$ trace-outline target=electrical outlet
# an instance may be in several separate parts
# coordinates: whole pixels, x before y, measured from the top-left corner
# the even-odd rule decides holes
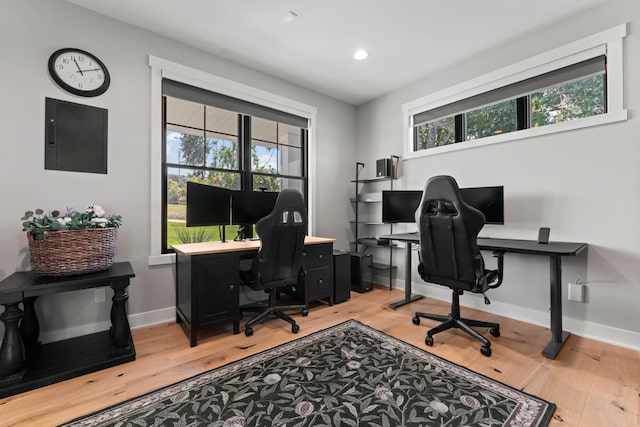
[[[103,286],[102,288],[99,288],[95,289],[95,303],[101,303],[106,301],[106,290]]]
[[[568,299],[571,301],[575,301],[585,303],[584,292],[585,285],[568,282]]]

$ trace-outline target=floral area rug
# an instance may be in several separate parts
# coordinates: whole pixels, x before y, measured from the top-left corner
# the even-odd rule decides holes
[[[238,427],[247,426],[547,426],[555,409],[555,405],[457,365],[353,320],[343,323],[276,347],[71,422],[64,426],[146,426],[161,425]]]

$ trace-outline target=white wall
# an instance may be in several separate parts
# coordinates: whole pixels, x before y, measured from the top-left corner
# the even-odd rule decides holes
[[[612,0],[601,6],[519,39],[510,41],[424,78],[390,94],[359,107],[357,113],[358,160],[371,163],[390,154],[403,154],[402,104],[601,31],[628,22],[628,35],[624,42],[625,108],[629,110],[629,120],[613,124],[402,161],[401,178],[394,188],[421,190],[429,176],[448,173],[456,178],[460,186],[505,185],[505,226],[486,226],[481,236],[536,239],[539,226],[551,227],[551,240],[589,242],[588,252],[573,258],[563,258],[563,293],[566,294],[566,283],[580,277],[587,287],[587,303],[570,302],[563,297],[565,328],[576,333],[640,349],[640,213],[639,122],[636,112],[640,103],[640,89],[637,77],[640,73],[640,7],[636,1]],[[477,295],[466,295],[460,303],[548,326],[549,290],[549,264],[546,258],[508,254],[505,259],[505,280],[501,288],[491,292],[492,305],[485,306]],[[443,287],[423,284],[414,267],[412,283],[419,292],[445,299],[451,298]],[[398,268],[396,286],[404,285],[404,258],[400,251],[395,257]]]
[[[150,70],[147,59],[150,54],[288,98],[317,108],[316,157],[309,160],[317,163],[315,185],[316,235],[338,238],[336,248],[348,248],[349,183],[355,150],[355,107],[157,35],[99,15],[61,0],[3,0],[0,18],[0,94],[0,121],[3,131],[0,165],[2,204],[0,211],[0,279],[30,268],[26,238],[21,229],[21,218],[25,210],[46,209],[82,208],[90,203],[100,204],[110,213],[122,214],[124,223],[119,232],[117,261],[131,260],[136,276],[129,290],[128,310],[133,326],[174,317],[174,270],[172,266],[149,267],[150,167],[150,145],[162,142],[150,140]],[[44,170],[44,97],[50,97],[109,109],[108,175]],[[95,304],[93,290],[41,297],[37,304],[43,336],[72,336],[108,326],[111,291],[107,291],[108,303]],[[94,98],[76,97],[61,90],[48,76],[47,61],[51,53],[63,47],[76,47],[94,53],[105,63],[111,74],[111,87],[104,95]]]

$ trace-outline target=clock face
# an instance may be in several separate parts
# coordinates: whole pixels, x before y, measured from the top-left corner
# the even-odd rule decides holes
[[[110,82],[109,74],[106,67],[98,58],[87,52],[78,49],[66,48],[54,52],[49,59],[49,71],[54,81],[61,87],[67,91],[76,95],[89,97],[93,96],[97,96],[103,93],[108,89]]]

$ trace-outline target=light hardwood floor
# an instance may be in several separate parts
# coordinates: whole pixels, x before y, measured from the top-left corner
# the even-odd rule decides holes
[[[319,302],[313,304],[308,318],[295,315],[302,330],[296,335],[278,319],[267,321],[254,326],[254,336],[232,335],[230,327],[212,327],[200,331],[198,347],[190,348],[185,334],[179,325],[172,323],[133,330],[137,356],[136,361],[0,400],[0,426],[51,426],[125,400],[349,319],[356,319],[366,324],[470,369],[557,404],[551,426],[607,427],[640,426],[640,352],[622,348],[571,335],[555,361],[545,358],[540,353],[550,336],[548,329],[470,309],[462,308],[463,316],[482,320],[497,321],[501,324],[501,338],[492,338],[487,331],[482,331],[492,342],[493,355],[488,359],[479,353],[479,343],[456,329],[436,335],[434,347],[429,348],[424,345],[425,332],[436,323],[425,320],[417,327],[411,321],[413,310],[448,314],[448,304],[426,298],[394,310],[387,307],[390,302],[402,299],[404,292],[379,287],[366,294],[353,293],[350,301],[330,307]]]

